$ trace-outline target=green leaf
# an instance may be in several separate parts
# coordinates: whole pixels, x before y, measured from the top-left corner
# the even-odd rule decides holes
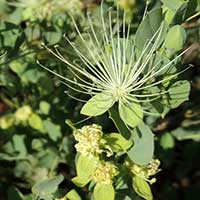
[[[138,195],[146,200],[152,200],[153,198],[152,193],[150,187],[147,182],[143,179],[137,176],[134,176],[133,179],[133,187],[135,191]]]
[[[128,152],[128,155],[132,161],[139,165],[145,165],[149,163],[152,160],[154,151],[154,136],[152,132],[148,126],[143,123],[141,123],[135,130],[133,133],[133,137],[134,145]]]
[[[44,38],[45,36],[46,43],[48,43],[48,45],[52,45],[58,43],[59,41],[62,37],[62,30],[61,32],[58,28],[56,31],[45,31]]]
[[[70,200],[81,200],[81,197],[79,195],[76,191],[76,190],[73,189],[71,190],[67,193],[66,198]]]
[[[94,96],[83,106],[81,110],[81,114],[89,116],[96,116],[100,115],[104,113],[110,108],[111,108],[114,103],[114,101],[111,95],[107,93],[99,93]]]
[[[175,1],[167,0],[161,0],[163,4],[169,8],[169,9],[173,10],[177,10],[184,2],[184,0],[173,0]]]
[[[178,128],[172,131],[172,135],[178,140],[182,141],[183,140],[189,140],[200,141],[200,131],[199,127],[197,128],[198,127],[192,128],[193,127],[187,128],[179,127],[181,128]]]
[[[104,139],[105,139],[107,143],[111,148],[113,152],[116,152],[125,151],[131,147],[132,143],[132,142],[133,141],[127,140],[120,134],[116,133],[113,133],[105,135]]]
[[[131,133],[125,124],[122,120],[120,116],[119,115],[118,108],[117,110],[117,105],[115,104],[114,106],[109,109],[109,117],[114,123],[116,127],[122,136],[126,138],[127,139],[129,139],[131,135]]]
[[[13,144],[16,152],[17,151],[19,154],[19,156],[25,157],[27,153],[27,151],[24,139],[25,139],[25,135],[19,135],[15,134],[13,137]]]
[[[165,43],[164,42],[166,48],[173,50],[178,51],[183,48],[184,43],[185,45],[186,38],[186,34],[185,30],[182,26],[178,25],[176,25],[172,27],[167,34],[166,38]]]
[[[169,133],[166,133],[162,135],[160,140],[160,144],[162,147],[162,148],[166,150],[166,149],[170,149],[174,147],[175,143],[174,141],[174,137]]]
[[[50,104],[49,103],[45,101],[41,101],[39,105],[39,106],[41,113],[48,115],[50,110]]]
[[[169,101],[168,99],[171,108],[175,108],[185,101],[189,99],[188,98],[190,90],[190,83],[188,81],[184,80],[185,81],[179,81],[175,83],[170,87],[169,92],[169,98],[170,96]]]
[[[73,178],[72,181],[73,182],[78,186],[82,187],[84,186],[91,180],[91,176],[94,171],[96,167],[96,163],[98,160],[98,158],[94,157],[91,158],[87,157],[84,156],[80,154],[78,157],[76,164],[77,176],[78,177]]]
[[[143,114],[142,109],[140,104],[135,102],[133,102],[129,104],[120,104],[119,102],[119,114],[121,118],[124,122],[126,124],[132,127],[135,127],[142,122],[143,118]]]
[[[60,128],[60,126],[58,125],[56,125],[49,120],[44,120],[43,123],[44,127],[48,134],[50,138],[54,141],[57,141],[60,137],[61,139],[62,134]]]
[[[94,194],[93,192],[95,200],[114,200],[115,198],[115,191],[112,184],[101,184],[97,183],[94,189]]]
[[[153,36],[160,27],[162,23],[163,19],[162,10],[161,8],[156,8],[148,13],[143,21],[142,21],[137,30],[135,40],[136,47],[140,50],[143,50],[145,45],[147,44],[147,43]],[[164,24],[164,27],[162,31],[161,36],[159,40],[159,43],[160,45],[165,37],[166,27]],[[154,42],[156,38],[157,37],[155,37]]]
[[[45,132],[42,120],[39,115],[38,115],[34,113],[35,114],[32,114],[28,120],[29,125],[34,129],[35,129],[41,132]]]
[[[8,200],[23,200],[24,199],[23,196],[17,188],[11,187],[10,187],[7,192],[7,194]]]
[[[50,178],[39,182],[35,184],[32,188],[33,195],[34,194],[40,196],[47,196],[52,194],[56,192],[60,183],[64,180],[64,177],[61,175],[58,176],[53,178]]]
[[[10,65],[10,69],[14,72],[20,77],[22,75],[26,68],[26,65],[21,65],[23,64],[18,61],[13,61],[15,62],[11,62]]]

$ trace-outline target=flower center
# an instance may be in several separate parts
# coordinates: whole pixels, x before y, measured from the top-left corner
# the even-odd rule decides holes
[[[121,86],[115,86],[112,92],[114,99],[116,102],[120,100],[120,99],[126,95],[126,93],[125,89]]]

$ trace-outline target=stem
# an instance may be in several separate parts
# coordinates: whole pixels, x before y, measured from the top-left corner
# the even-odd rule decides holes
[[[127,127],[122,120],[119,115],[118,109],[116,104],[111,108],[110,108],[108,112],[109,112],[109,117],[114,123],[116,127],[121,134],[123,136],[127,139],[129,139],[131,135],[131,133],[129,129]]]

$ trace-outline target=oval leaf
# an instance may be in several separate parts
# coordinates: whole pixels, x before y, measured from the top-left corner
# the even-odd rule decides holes
[[[137,176],[136,176],[134,177],[133,178],[133,187],[136,193],[140,196],[146,200],[152,200],[153,198],[152,193],[150,187],[147,182],[143,179]]]
[[[143,114],[142,109],[139,103],[131,102],[133,103],[127,104],[119,104],[119,114],[121,118],[124,122],[126,124],[134,128],[135,127],[140,123],[141,123],[143,118]]]
[[[175,108],[185,101],[189,99],[188,98],[190,90],[190,84],[189,82],[185,80],[186,81],[179,81],[175,83],[170,87],[169,92],[169,98],[170,96],[169,103],[171,108]]]
[[[91,158],[86,157],[81,155],[79,155],[79,156],[76,163],[77,177],[73,178],[72,180],[77,186],[82,187],[86,185],[91,179],[91,176],[94,171],[96,167],[96,165],[98,158],[95,157]]]
[[[81,110],[81,114],[88,116],[96,116],[100,115],[104,113],[110,108],[111,108],[114,103],[114,101],[111,95],[107,93],[99,93],[94,96],[83,106]]]
[[[169,49],[171,49],[177,51],[178,51],[183,48],[183,46],[186,40],[186,34],[185,30],[182,26],[178,25],[176,25],[172,27],[167,34],[165,42],[165,47]]]
[[[32,188],[33,195],[34,194],[40,196],[47,196],[51,194],[55,193],[58,188],[58,186],[64,179],[65,178],[61,175],[58,176],[53,178],[50,178],[39,182],[35,184]]]
[[[101,184],[97,183],[94,189],[94,196],[95,200],[114,200],[115,198],[115,192],[112,184]]]
[[[116,133],[113,133],[106,135],[104,139],[105,139],[107,143],[111,148],[113,152],[116,152],[125,151],[131,147],[132,143],[132,141],[128,140],[127,140],[120,134]]]
[[[145,165],[149,163],[152,160],[154,151],[154,137],[152,132],[148,126],[143,123],[141,123],[136,129],[133,134],[134,146],[128,151],[128,155],[132,161],[139,165]]]
[[[162,23],[163,19],[162,10],[161,8],[156,8],[148,13],[137,29],[135,41],[136,46],[139,50],[143,50],[145,45],[147,44],[147,43],[153,36],[160,27]],[[159,44],[161,44],[165,36],[166,31],[166,27],[164,26],[163,30],[162,28],[162,33],[159,42]],[[156,37],[155,38],[156,40]]]

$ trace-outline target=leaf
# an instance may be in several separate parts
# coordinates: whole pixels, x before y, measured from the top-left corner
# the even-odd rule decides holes
[[[162,148],[166,150],[166,149],[170,149],[174,147],[175,143],[174,141],[174,137],[169,133],[166,133],[162,135],[160,140],[160,144],[162,147]]]
[[[116,152],[125,151],[131,147],[132,143],[132,142],[133,141],[127,140],[120,134],[116,133],[113,133],[105,135],[104,139],[105,139],[107,143],[111,148],[113,152]]]
[[[18,61],[13,61],[15,62],[11,62],[9,66],[12,71],[16,73],[19,77],[22,75],[26,68],[26,65],[21,65],[23,64]]]
[[[180,24],[182,23],[193,14],[194,14],[195,10],[197,6],[197,0],[185,0],[187,1],[182,0],[182,4],[180,5],[178,9],[174,10],[176,11],[172,20],[172,24]]]
[[[161,26],[163,20],[162,9],[160,8],[156,8],[148,13],[143,21],[142,21],[137,30],[135,40],[136,47],[140,50],[143,50],[148,41],[151,39],[156,32]],[[159,41],[160,45],[165,37],[166,27],[165,25],[164,25]],[[155,37],[154,42],[156,38],[157,37]]]
[[[39,106],[41,113],[48,115],[50,110],[50,104],[49,103],[45,101],[41,101],[39,105]]]
[[[97,183],[94,189],[94,194],[93,192],[95,200],[114,200],[115,198],[115,191],[112,184],[101,184]]]
[[[169,0],[161,0],[163,4],[172,10],[176,10],[185,2],[182,0],[177,0],[173,1]]]
[[[176,25],[172,27],[167,34],[166,38],[164,43],[166,48],[173,50],[178,51],[183,48],[184,43],[185,45],[186,38],[186,34],[185,30],[182,26],[178,25]]]
[[[109,117],[114,123],[116,127],[122,136],[126,138],[127,139],[129,139],[131,135],[131,133],[125,124],[120,117],[119,114],[118,110],[116,105],[115,105],[109,109]]]
[[[13,137],[13,142],[15,150],[20,154],[17,156],[25,157],[27,153],[27,151],[24,139],[25,139],[25,135],[19,135],[15,134]]]
[[[172,131],[172,135],[178,140],[182,141],[183,140],[189,140],[200,141],[200,129],[195,127],[196,128],[189,127],[191,128],[185,128],[181,127],[179,128],[178,128]]]
[[[7,194],[8,200],[23,200],[24,199],[22,194],[21,193],[17,188],[11,187],[7,190]]]
[[[97,116],[102,114],[106,112],[114,103],[114,101],[111,95],[107,93],[99,93],[94,96],[83,106],[81,110],[81,114],[89,116]]]
[[[77,176],[78,177],[73,178],[72,181],[73,182],[78,186],[82,187],[86,185],[91,179],[91,176],[94,171],[96,167],[96,164],[99,158],[93,157],[92,158],[86,157],[80,154],[78,157],[76,164]]]
[[[34,194],[40,196],[47,196],[52,194],[56,192],[60,183],[64,180],[64,177],[61,175],[58,176],[53,178],[50,178],[39,182],[35,184],[32,188],[33,195]]]
[[[138,195],[146,200],[152,200],[153,198],[152,193],[150,187],[147,182],[143,179],[137,176],[134,176],[133,179],[133,187],[135,191]]]
[[[41,132],[45,132],[42,120],[39,115],[35,114],[36,113],[33,113],[28,120],[29,125],[34,129],[35,129]]]
[[[190,88],[190,83],[188,81],[184,80],[185,81],[179,81],[175,83],[170,87],[169,92],[169,98],[168,100],[171,108],[175,108],[185,101],[189,99],[188,96],[189,96]]]
[[[62,134],[60,128],[60,126],[58,125],[56,125],[49,120],[44,120],[43,123],[44,127],[48,134],[50,138],[54,141],[57,141],[60,137],[61,139]]]
[[[76,190],[73,189],[71,190],[67,193],[66,198],[70,200],[81,200],[81,197],[79,195],[76,191]]]
[[[141,123],[135,130],[133,133],[133,137],[134,145],[128,152],[128,155],[132,161],[139,165],[145,165],[149,163],[152,160],[154,151],[154,136],[152,132],[148,126],[143,123]]]
[[[134,128],[135,127],[142,122],[143,118],[143,114],[142,109],[139,103],[133,102],[129,104],[119,104],[119,114],[121,118],[124,122],[126,124]]]

